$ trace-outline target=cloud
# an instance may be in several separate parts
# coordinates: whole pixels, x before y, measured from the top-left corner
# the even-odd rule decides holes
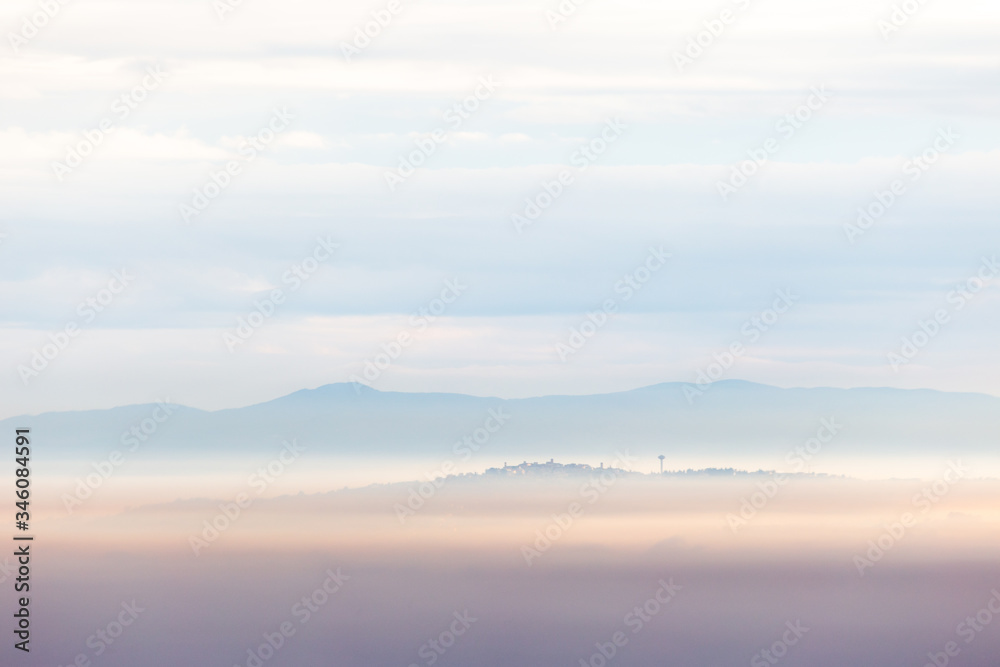
[[[303,377],[344,376],[362,349],[343,354],[345,329],[315,323],[348,320],[377,341],[377,318],[408,317],[448,278],[469,281],[469,292],[455,307],[445,341],[400,367],[399,384],[530,392],[532,387],[624,387],[681,376],[730,341],[741,322],[762,308],[776,288],[795,288],[804,306],[744,361],[748,375],[771,382],[910,383],[959,387],[972,359],[990,359],[994,284],[904,374],[884,377],[883,355],[1000,244],[994,220],[1000,165],[1000,95],[992,81],[997,63],[992,40],[1000,15],[974,2],[926,6],[889,40],[882,40],[876,23],[886,10],[861,1],[753,4],[682,72],[671,57],[704,29],[705,8],[639,0],[621,5],[585,4],[554,31],[535,2],[412,3],[348,63],[339,47],[371,18],[372,7],[298,0],[289,3],[245,2],[221,20],[205,2],[129,4],[118,0],[68,6],[15,56],[0,52],[6,118],[0,132],[0,181],[4,311],[0,323],[22,353],[64,319],[97,277],[124,265],[140,273],[135,292],[93,330],[95,362],[117,367],[131,334],[151,356],[146,371],[211,363],[200,351],[307,252],[317,235],[333,234],[343,252],[287,305],[262,349],[270,359],[302,349],[337,358],[319,371],[305,362],[257,369],[260,381],[245,375],[247,391],[265,393],[269,382],[296,389]],[[537,362],[638,263],[650,245],[667,245],[675,257],[575,367]],[[293,125],[243,167],[188,227],[177,212],[265,125],[276,107],[293,113]],[[961,135],[955,146],[931,165],[853,245],[843,229],[892,184],[947,126]],[[831,97],[724,202],[718,189],[823,85]],[[433,128],[446,128],[448,145],[436,151],[393,193],[384,177]],[[58,181],[52,167],[108,116],[116,122],[78,169]],[[111,106],[144,80],[149,67],[161,67],[168,77],[123,118]],[[599,138],[605,121],[618,116],[628,128],[583,170],[573,155]],[[491,75],[498,88],[455,128],[444,114]],[[519,235],[510,216],[552,198],[531,227]],[[5,4],[0,21],[16,28],[32,3]],[[146,335],[177,330],[191,334],[182,350]],[[572,177],[556,198],[546,192],[565,169]],[[983,390],[991,384],[970,371],[965,381]],[[121,392],[137,381],[120,368]]]

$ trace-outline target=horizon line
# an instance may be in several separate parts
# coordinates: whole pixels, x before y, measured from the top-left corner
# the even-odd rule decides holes
[[[300,389],[265,400],[238,406],[209,410],[182,403],[172,403],[168,397],[150,402],[121,404],[105,407],[55,410],[0,417],[0,421],[41,416],[48,414],[105,411],[154,405],[158,403],[208,413],[217,413],[232,410],[239,410],[264,405],[299,394],[314,392],[331,387],[354,386],[357,393],[364,391],[387,394],[434,395],[513,401],[546,398],[560,398],[606,396],[628,393],[670,385],[682,386],[699,386],[696,382],[665,381],[624,390],[579,394],[543,394],[506,398],[496,396],[437,391],[405,391],[378,389],[369,385],[348,380],[340,382],[332,382]],[[977,396],[998,399],[997,395],[970,391],[950,391],[925,387],[911,388],[884,386],[833,387],[828,385],[814,386],[779,386],[738,378],[727,378],[713,381],[702,387],[727,384],[736,385],[747,385],[784,391],[801,390],[805,391],[822,390],[845,391],[874,390],[908,392],[931,392],[941,394]]]

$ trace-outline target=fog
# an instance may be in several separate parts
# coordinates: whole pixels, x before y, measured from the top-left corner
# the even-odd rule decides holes
[[[268,657],[259,664],[280,666],[463,665],[601,665],[601,645],[618,665],[745,665],[777,642],[782,664],[820,667],[849,664],[919,665],[954,640],[965,665],[982,664],[1000,650],[1000,635],[987,625],[958,634],[960,622],[986,607],[1000,581],[997,563],[1000,483],[984,480],[870,482],[842,478],[743,476],[715,479],[605,474],[563,480],[452,478],[428,495],[419,508],[403,513],[419,483],[257,499],[236,513],[231,496],[139,506],[116,514],[52,515],[39,522],[32,569],[33,665],[69,665],[81,654],[95,665],[256,665],[248,650]],[[268,633],[280,649],[258,652]],[[107,646],[96,632],[121,633]],[[741,501],[760,504],[751,516]],[[315,612],[300,604],[310,596]],[[644,605],[646,621],[634,609]]]

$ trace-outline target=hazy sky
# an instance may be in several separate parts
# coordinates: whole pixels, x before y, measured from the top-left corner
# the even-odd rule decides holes
[[[209,409],[244,404],[361,374],[385,343],[409,334],[394,361],[367,381],[376,388],[517,396],[610,391],[668,380],[692,381],[735,342],[745,347],[722,376],[783,385],[918,386],[999,394],[997,282],[988,262],[1000,249],[997,221],[1000,148],[997,36],[1000,7],[978,2],[925,3],[913,15],[893,14],[893,3],[849,1],[582,2],[565,18],[566,2],[334,2],[245,0],[236,7],[201,0],[177,2],[67,2],[49,19],[34,1],[11,1],[0,8],[0,234],[1,416],[52,409],[100,407],[164,398]],[[225,336],[277,287],[283,301],[247,341],[227,346]],[[79,332],[34,375],[19,369],[69,324]],[[570,334],[609,299],[617,310],[579,350]],[[777,289],[791,295],[791,306],[769,325],[752,323],[778,299]],[[916,335],[925,344],[896,369],[888,358]],[[859,232],[857,208],[888,209]],[[526,197],[545,206],[530,224]],[[441,312],[441,317],[410,319],[423,308]],[[330,257],[316,239],[340,245]],[[740,163],[751,176],[729,180]]]

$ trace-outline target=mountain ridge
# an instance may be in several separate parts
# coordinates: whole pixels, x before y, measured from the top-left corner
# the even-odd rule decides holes
[[[102,410],[51,412],[2,420],[6,427],[30,426],[47,453],[57,458],[100,460],[128,441],[130,431],[144,443],[140,455],[181,461],[203,457],[263,456],[288,439],[297,438],[320,455],[377,459],[422,458],[444,461],[461,453],[459,444],[473,438],[493,455],[514,459],[602,459],[623,447],[646,457],[662,454],[697,456],[727,468],[736,456],[759,456],[771,460],[816,435],[824,420],[838,431],[825,453],[873,457],[919,455],[934,456],[995,453],[995,434],[1000,432],[1000,399],[988,395],[893,388],[783,388],[731,379],[703,387],[705,393],[689,401],[682,383],[660,383],[622,392],[585,395],[555,395],[510,399],[447,393],[386,392],[349,383],[328,384],[243,407],[209,411],[171,403],[169,416],[156,404],[138,404]]]
[[[273,398],[241,406],[211,410],[178,403],[167,403],[173,407],[208,414],[236,411],[263,406],[297,397],[304,397],[335,388],[349,388],[353,393],[364,392],[387,395],[450,397],[504,401],[520,401],[540,399],[602,397],[631,394],[675,387],[680,392],[685,387],[698,386],[689,382],[666,381],[624,390],[589,394],[543,394],[524,397],[508,398],[451,392],[409,392],[377,389],[360,383],[358,391],[353,382],[328,383],[311,388],[304,388]],[[783,387],[739,379],[723,379],[702,387],[707,392],[716,387],[744,386],[769,390],[813,392],[823,391],[838,392],[861,392],[870,391],[974,397],[1000,401],[1000,397],[980,392],[957,392],[928,388],[903,388],[883,386],[875,387],[835,387],[825,386],[807,387],[801,386]],[[0,419],[0,424],[58,414],[69,414],[114,411],[154,406],[158,403],[131,403],[112,407],[68,410],[53,410],[36,413],[28,413]]]

